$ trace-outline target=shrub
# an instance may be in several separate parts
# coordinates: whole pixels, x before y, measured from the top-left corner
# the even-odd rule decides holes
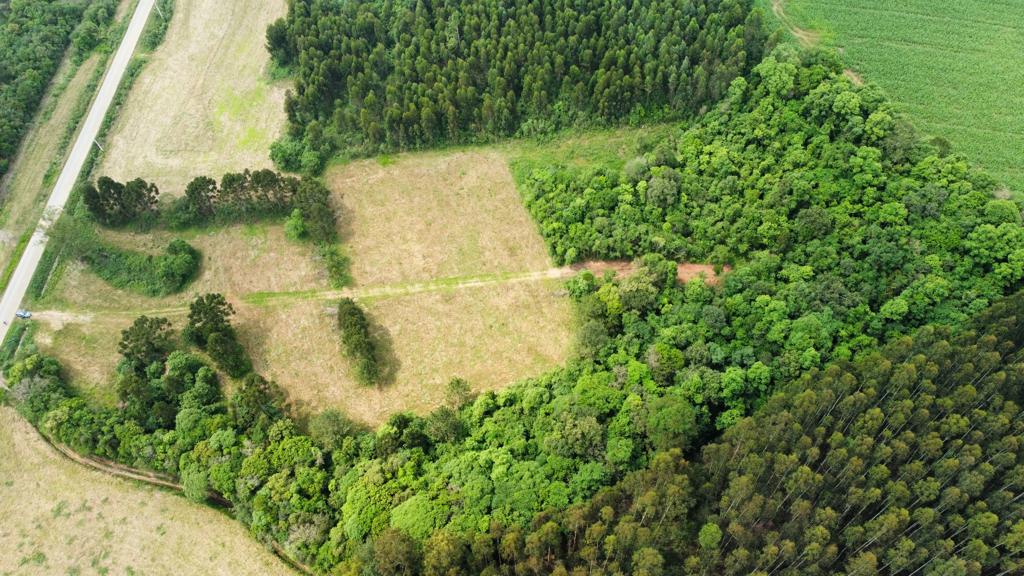
[[[318,246],[318,255],[324,262],[327,272],[329,281],[332,287],[339,288],[349,285],[352,281],[350,270],[351,259],[344,252],[341,246],[334,244],[326,244]]]
[[[339,302],[338,311],[338,325],[342,335],[342,342],[346,355],[354,364],[356,375],[359,382],[365,385],[373,385],[379,377],[379,369],[374,342],[370,334],[368,320],[364,312],[356,302],[349,298],[344,298]]]
[[[243,347],[237,340],[233,333],[215,332],[208,339],[206,348],[211,357],[219,367],[231,376],[237,379],[252,371],[252,365]]]
[[[151,255],[128,250],[98,241],[88,248],[81,258],[95,273],[114,287],[128,290],[148,296],[163,296],[179,292],[192,280],[198,271],[201,257],[197,250],[182,240],[178,239],[172,241],[161,255]]]

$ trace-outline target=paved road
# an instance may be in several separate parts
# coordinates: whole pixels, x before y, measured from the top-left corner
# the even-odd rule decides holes
[[[140,0],[123,39],[113,58],[94,101],[48,201],[43,216],[21,258],[0,303],[0,342],[4,338],[24,297],[31,279],[38,265],[46,245],[46,228],[62,211],[97,136],[156,0]]]

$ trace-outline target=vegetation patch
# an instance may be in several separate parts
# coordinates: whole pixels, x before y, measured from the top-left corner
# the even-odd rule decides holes
[[[341,333],[341,340],[346,356],[356,366],[354,371],[359,382],[365,385],[374,385],[380,376],[376,346],[370,333],[370,324],[363,309],[353,300],[349,298],[344,298],[339,302],[337,311],[338,319],[338,327]]]
[[[4,112],[0,118],[0,176],[5,174],[35,113],[41,102],[50,79],[56,72],[65,50],[71,40],[71,34],[80,18],[85,4],[80,2],[34,2],[30,0],[16,0],[0,12],[0,95],[0,107]]]
[[[197,174],[219,175],[230,172],[271,167],[268,152],[271,142],[282,133],[286,119],[282,106],[287,85],[280,82],[269,84],[263,73],[271,58],[265,48],[265,27],[287,10],[285,0],[174,0],[172,18],[165,0],[158,2],[167,20],[154,9],[149,26],[167,23],[164,41],[149,57],[144,71],[128,96],[104,144],[106,151],[97,172],[123,182],[141,176],[168,192],[182,195],[189,181]],[[233,94],[253,94],[260,86],[264,97],[244,100],[229,110],[220,109],[217,104]]]
[[[79,217],[68,215],[52,227],[49,232],[53,248],[67,257],[82,261],[95,273],[113,287],[131,291],[148,296],[162,296],[179,292],[194,279],[200,267],[201,257],[198,251],[182,239],[174,239],[164,248],[162,254],[154,255],[126,249],[105,241],[92,229],[92,225]]]
[[[368,154],[387,149],[484,140],[497,136],[541,134],[566,126],[679,117],[697,112],[723,94],[729,82],[760,60],[764,44],[760,11],[753,10],[750,0],[719,2],[668,0],[630,4],[609,0],[573,5],[550,1],[528,2],[503,11],[487,1],[462,2],[444,1],[428,9],[390,0],[382,2],[300,2],[267,30],[268,47],[279,65],[295,68],[296,90],[285,103],[292,128],[287,138],[275,143],[270,154],[282,169],[317,172],[333,151]],[[402,38],[420,38],[413,51]],[[324,61],[336,62],[337,66],[321,66]]]
[[[843,50],[843,59],[867,80],[882,86],[899,104],[926,138],[934,139],[984,167],[1018,196],[1024,191],[1024,174],[1019,151],[1024,148],[1024,95],[1014,87],[1024,71],[1024,62],[1016,55],[1024,25],[1024,5],[1016,2],[996,3],[974,0],[937,4],[926,0],[881,3],[870,0],[787,0],[784,7],[789,18],[803,27],[821,31],[825,43]]]
[[[674,384],[721,429],[759,404],[772,382],[785,381],[832,358],[844,358],[932,321],[956,325],[1018,286],[1024,278],[1024,232],[1018,205],[992,197],[994,182],[964,161],[919,141],[876,88],[853,85],[828,55],[779,50],[755,67],[750,79],[737,79],[719,109],[626,164],[621,171],[548,169],[533,172],[525,200],[558,259],[566,263],[595,258],[630,258],[654,253],[672,260],[738,265],[716,292],[692,282],[673,312],[655,298],[650,283],[634,275],[615,288],[601,283],[577,286],[584,292],[585,332],[597,359],[645,333],[631,333],[629,314],[648,315],[657,302],[667,331],[650,341],[658,366],[677,365]],[[621,334],[627,339],[605,348],[602,327],[611,335]],[[677,275],[674,265],[664,273]]]

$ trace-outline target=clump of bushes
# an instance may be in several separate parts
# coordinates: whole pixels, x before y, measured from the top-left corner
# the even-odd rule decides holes
[[[252,371],[252,363],[242,345],[238,342],[236,333],[229,320],[234,313],[234,309],[221,294],[212,293],[196,297],[190,305],[189,320],[183,334],[185,340],[206,351],[218,366],[232,377],[241,378]]]
[[[149,296],[162,296],[179,292],[193,279],[198,271],[202,256],[196,249],[183,240],[175,239],[170,242],[162,254],[152,255],[124,249],[104,242],[97,242],[88,248],[81,257],[91,270],[114,287],[125,289]]]
[[[369,331],[369,322],[362,308],[352,298],[342,298],[338,306],[338,326],[341,332],[343,346],[347,357],[354,362],[357,379],[361,384],[368,385],[374,384],[379,380],[380,372],[376,348]]]
[[[219,183],[214,179],[206,176],[195,177],[187,186],[183,196],[162,204],[157,186],[139,178],[123,184],[107,177],[80,185],[79,190],[88,211],[98,223],[110,227],[133,225],[142,228],[157,226],[175,230],[198,226],[247,222],[271,218],[285,218],[285,233],[290,239],[315,243],[317,257],[324,261],[330,282],[337,289],[350,283],[348,258],[337,244],[337,216],[330,200],[331,191],[317,179],[289,177],[271,170],[246,171],[224,174]]]
[[[73,216],[59,220],[49,233],[54,249],[71,258],[76,258],[84,263],[96,274],[113,286],[148,296],[162,296],[179,292],[197,275],[201,261],[201,253],[185,241],[178,239],[172,240],[161,254],[153,255],[126,249],[103,240],[87,222]]]

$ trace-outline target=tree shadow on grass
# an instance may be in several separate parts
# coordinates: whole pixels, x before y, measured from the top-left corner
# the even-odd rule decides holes
[[[395,383],[398,372],[402,364],[395,352],[393,339],[388,329],[377,321],[375,317],[367,313],[366,317],[369,324],[369,331],[375,347],[375,354],[379,370],[379,374],[377,382],[377,387],[389,386]]]

